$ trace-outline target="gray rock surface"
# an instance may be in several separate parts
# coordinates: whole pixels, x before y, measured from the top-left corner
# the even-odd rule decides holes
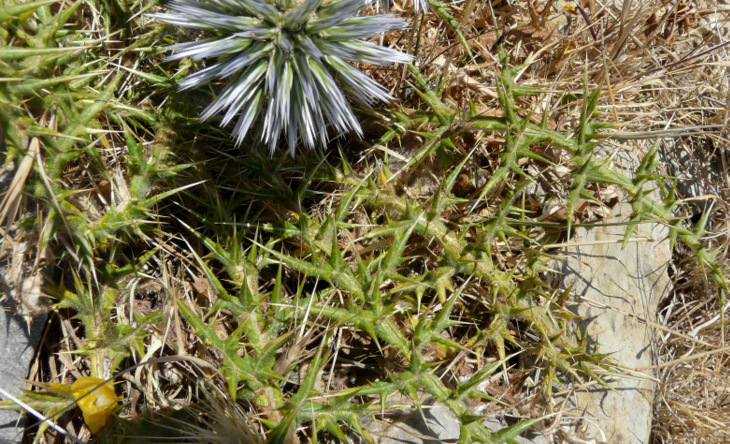
[[[656,363],[654,330],[651,325],[656,319],[657,304],[670,292],[671,286],[667,271],[671,258],[667,228],[657,224],[640,224],[634,237],[648,239],[630,243],[623,250],[621,244],[625,230],[625,226],[603,226],[577,229],[571,242],[583,244],[565,250],[568,258],[563,267],[564,286],[574,285],[573,292],[577,298],[574,311],[585,319],[578,324],[582,332],[587,332],[589,344],[600,353],[610,353],[611,360],[626,369],[633,370],[650,367]],[[648,443],[651,429],[652,406],[655,387],[652,370],[645,370],[612,379],[610,390],[598,385],[577,392],[568,399],[566,415],[588,417],[603,432],[604,438],[597,429],[593,436],[600,441],[615,443]],[[630,214],[630,206],[627,204],[614,208],[614,215]],[[620,222],[622,217],[610,221]]]
[[[402,408],[394,409],[389,412],[384,420],[365,418],[363,424],[375,441],[381,444],[439,444],[447,440],[458,441],[460,434],[460,426],[458,420],[449,407],[442,403],[434,402],[425,396],[422,403],[423,415],[413,407],[412,401],[403,394],[394,394],[388,398],[388,404],[394,406],[402,406]]]
[[[15,310],[7,300],[0,303],[0,387],[15,396],[22,395],[21,388],[25,388],[25,383],[18,378],[27,378],[31,361],[34,355],[36,346],[40,340],[45,322],[45,315],[37,316],[33,320],[29,331],[25,318],[14,314]],[[14,443],[22,441],[24,427],[24,420],[20,418],[19,413],[14,411],[0,411],[0,443]]]
[[[378,444],[440,444],[446,442],[458,442],[460,435],[460,424],[458,419],[446,404],[434,401],[430,396],[424,394],[422,401],[423,414],[416,409],[409,398],[401,394],[393,394],[388,399],[388,405],[392,406],[384,419],[377,419],[369,417],[363,419],[363,426]],[[494,433],[510,425],[497,418],[486,418],[482,424]],[[540,436],[533,433],[528,437],[517,437],[516,442],[520,444],[545,444],[549,442]]]

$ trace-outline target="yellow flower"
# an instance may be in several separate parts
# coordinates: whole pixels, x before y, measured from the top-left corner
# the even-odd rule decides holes
[[[71,388],[73,396],[81,409],[85,422],[93,434],[103,427],[117,405],[118,402],[113,385],[110,381],[104,384],[104,380],[96,377],[81,377],[72,384]]]

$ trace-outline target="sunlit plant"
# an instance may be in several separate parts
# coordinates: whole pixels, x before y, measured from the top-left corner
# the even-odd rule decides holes
[[[273,152],[281,135],[287,140],[291,153],[299,140],[309,149],[328,141],[328,126],[339,135],[351,131],[361,134],[361,127],[348,101],[347,95],[361,105],[368,106],[392,99],[383,87],[353,66],[350,62],[362,62],[378,65],[411,61],[410,55],[363,40],[389,31],[406,29],[407,21],[392,15],[357,15],[376,0],[174,0],[168,7],[175,12],[154,14],[154,18],[178,26],[208,31],[210,36],[201,40],[176,44],[168,47],[175,52],[167,60],[215,58],[215,62],[183,80],[178,87],[183,90],[199,87],[218,79],[226,80],[226,86],[202,113],[202,121],[222,113],[222,127],[236,119],[233,135],[238,146],[254,128],[260,130],[261,141]]]
[[[429,4],[428,0],[412,0],[416,12],[425,12],[428,8]]]

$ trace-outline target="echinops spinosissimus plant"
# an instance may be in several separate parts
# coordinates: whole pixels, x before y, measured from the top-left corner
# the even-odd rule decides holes
[[[425,12],[428,8],[429,4],[428,0],[412,0],[413,5],[416,12]]]
[[[176,26],[208,31],[211,36],[198,41],[174,44],[168,48],[174,52],[167,60],[216,58],[214,63],[184,79],[179,86],[180,90],[196,88],[222,78],[228,83],[201,115],[202,121],[222,113],[221,127],[238,118],[232,133],[239,146],[255,125],[259,125],[261,141],[273,152],[281,135],[287,139],[289,151],[293,153],[298,140],[309,149],[328,141],[327,127],[331,126],[339,135],[353,130],[361,135],[361,127],[345,95],[362,105],[369,107],[380,101],[392,99],[383,87],[356,68],[349,62],[362,62],[378,65],[410,62],[411,55],[361,40],[393,30],[403,30],[408,26],[406,21],[391,14],[370,16],[357,14],[376,0],[173,0],[168,7],[175,12],[153,14],[152,17]]]

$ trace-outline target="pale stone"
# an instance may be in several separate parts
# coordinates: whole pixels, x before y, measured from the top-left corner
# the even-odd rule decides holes
[[[363,426],[378,444],[440,444],[446,442],[457,442],[460,437],[460,423],[457,417],[446,404],[434,401],[429,395],[423,394],[421,407],[423,413],[419,412],[409,398],[402,394],[393,394],[388,399],[385,418],[366,417],[362,420]],[[482,425],[492,432],[497,432],[510,425],[496,417],[488,417],[483,420]],[[538,434],[528,432],[526,437],[517,437],[514,441],[518,444],[548,444],[548,441]]]
[[[29,329],[25,317],[13,314],[14,308],[7,300],[0,304],[0,352],[3,356],[0,360],[0,386],[14,396],[22,396],[21,388],[25,388],[25,383],[21,379],[28,377],[29,366],[34,355],[36,346],[40,340],[45,321],[46,315],[40,315],[33,320]],[[0,443],[13,443],[22,441],[25,422],[17,411],[2,410],[0,414]]]
[[[635,241],[622,248],[621,244],[626,227],[598,225],[590,228],[578,228],[570,242],[581,245],[564,250],[568,257],[563,269],[564,286],[574,285],[573,292],[577,299],[573,310],[584,319],[578,323],[582,333],[587,331],[590,348],[600,353],[609,353],[612,361],[626,369],[636,370],[638,378],[616,377],[609,382],[610,390],[597,384],[585,390],[579,390],[568,399],[565,415],[584,416],[594,422],[603,434],[596,430],[594,438],[614,443],[648,443],[651,429],[652,408],[655,386],[652,367],[656,362],[656,331],[651,324],[656,322],[657,305],[670,291],[672,285],[666,271],[671,259],[667,227],[655,223],[639,224],[633,237]],[[629,204],[614,208],[615,215],[632,213]],[[626,217],[609,220],[617,223]]]
[[[381,444],[439,444],[447,440],[458,441],[460,434],[460,423],[449,407],[442,403],[433,401],[430,397],[424,396],[422,403],[422,414],[415,407],[412,402],[407,396],[400,394],[394,394],[388,398],[388,408],[384,419],[364,418],[363,424],[375,441]]]

